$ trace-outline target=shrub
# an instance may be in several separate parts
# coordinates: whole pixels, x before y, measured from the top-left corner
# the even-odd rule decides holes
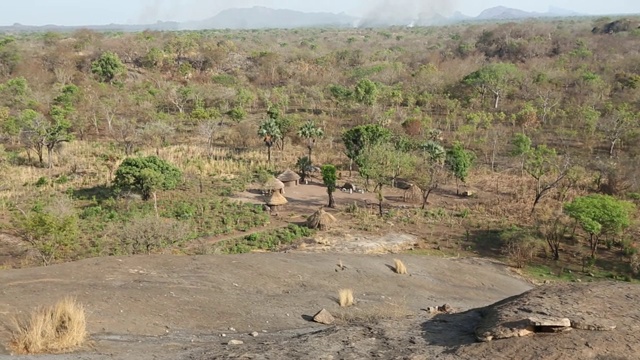
[[[40,177],[35,183],[34,185],[37,187],[39,187],[46,186],[48,183],[48,179],[45,177]]]
[[[403,275],[408,273],[407,269],[405,265],[402,261],[398,259],[394,259],[394,271],[398,274],[399,274]]]
[[[338,297],[338,301],[341,307],[348,307],[353,305],[354,301],[353,291],[350,289],[340,289],[339,292]]]
[[[19,354],[59,353],[72,351],[82,346],[87,337],[85,310],[83,306],[71,298],[65,298],[53,306],[40,308],[33,312],[28,320],[16,321],[14,333],[9,345],[10,349]]]
[[[62,258],[71,253],[77,245],[77,237],[79,232],[77,215],[71,214],[66,214],[62,212],[48,211],[35,207],[34,210],[16,218],[15,221],[20,234],[26,241],[30,243],[39,254],[44,265],[47,265],[58,259]]]
[[[107,230],[108,236],[113,240],[111,252],[117,254],[125,254],[129,255],[142,254],[149,254],[173,245],[190,237],[190,232],[187,224],[178,221],[173,219],[162,219],[152,215],[134,219],[127,223],[112,223]]]
[[[502,250],[503,254],[507,256],[516,268],[524,268],[533,258],[540,247],[540,242],[526,230],[515,227],[514,228],[504,231],[500,237],[503,243]]]
[[[196,206],[187,202],[180,202],[176,204],[172,210],[171,209],[171,214],[175,219],[180,220],[186,220],[190,219],[194,217],[197,211]]]

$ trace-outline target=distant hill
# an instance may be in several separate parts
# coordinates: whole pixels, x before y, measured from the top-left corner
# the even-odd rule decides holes
[[[250,29],[273,28],[293,28],[316,27],[348,27],[353,26],[357,18],[344,14],[324,13],[308,13],[285,9],[273,9],[265,7],[256,6],[251,8],[235,8],[225,10],[213,17],[202,21],[186,23],[185,27],[189,29]]]
[[[529,12],[517,9],[500,6],[485,10],[476,17],[470,17],[458,11],[448,18],[437,13],[405,14],[400,16],[382,13],[373,17],[357,18],[343,13],[339,14],[324,12],[309,13],[285,9],[275,9],[258,6],[249,8],[235,8],[224,10],[216,15],[205,20],[186,22],[158,22],[154,24],[123,25],[119,24],[76,26],[60,26],[56,25],[34,26],[15,24],[11,26],[0,26],[0,32],[69,31],[85,28],[97,31],[141,31],[146,29],[161,31],[215,29],[249,29],[282,28],[333,27],[351,27],[428,26],[446,25],[461,22],[515,20],[545,17],[557,17],[578,16],[582,14],[568,10],[552,7],[546,13]]]
[[[484,10],[476,17],[473,19],[480,20],[510,20],[546,17],[556,17],[579,16],[580,14],[572,11],[550,6],[550,10],[544,13],[534,12],[529,12],[513,8],[510,8],[502,6],[498,6]]]

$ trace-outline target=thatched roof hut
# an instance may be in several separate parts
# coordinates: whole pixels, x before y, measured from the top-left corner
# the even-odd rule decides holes
[[[421,203],[423,200],[423,194],[421,189],[417,186],[413,184],[404,192],[403,199],[405,202],[414,203]]]
[[[300,176],[296,173],[293,171],[289,169],[285,171],[277,177],[277,179],[283,182],[286,187],[291,187],[299,185]]]
[[[288,203],[287,199],[279,192],[274,192],[267,200],[266,204],[270,206],[280,206],[284,205]]]
[[[308,218],[306,225],[311,229],[328,230],[332,223],[336,222],[336,218],[331,214],[326,212],[321,208]]]
[[[278,192],[283,193],[283,190],[285,186],[283,182],[274,177],[273,177],[263,184],[263,189],[264,191],[273,192]]]

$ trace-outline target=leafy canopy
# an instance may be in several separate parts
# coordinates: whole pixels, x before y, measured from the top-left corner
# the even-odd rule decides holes
[[[365,149],[380,143],[388,142],[391,138],[391,131],[388,129],[376,124],[369,124],[355,127],[344,132],[342,138],[346,148],[346,155],[352,160],[357,160]]]
[[[258,130],[258,136],[262,137],[264,142],[268,147],[272,146],[274,142],[282,137],[282,134],[280,128],[276,119],[272,118],[268,118],[261,123]]]
[[[148,199],[152,193],[158,190],[167,190],[175,188],[180,182],[182,177],[182,173],[178,168],[167,162],[155,156],[147,157],[135,157],[125,159],[115,173],[114,185],[118,188],[132,190],[142,193],[143,198]]]
[[[458,179],[464,183],[468,176],[469,171],[472,166],[475,159],[475,155],[470,151],[464,149],[461,143],[455,143],[452,148],[447,151],[446,164],[457,180]]]
[[[118,55],[112,52],[105,52],[98,59],[93,62],[91,67],[92,73],[96,74],[101,81],[112,83],[116,76],[124,72],[125,68]]]
[[[577,221],[584,231],[591,235],[609,234],[610,235],[618,234],[630,225],[631,221],[631,215],[635,207],[632,203],[617,199],[608,195],[595,194],[576,198],[572,202],[565,204],[564,211],[571,217]]]
[[[337,171],[335,165],[324,165],[321,167],[322,179],[323,177],[323,182],[327,188],[327,191],[330,193],[334,192],[336,188],[337,175]]]
[[[301,138],[307,139],[311,141],[315,141],[315,139],[323,136],[325,131],[314,123],[316,122],[309,120],[299,129],[298,134]]]
[[[493,91],[497,91],[508,85],[512,81],[518,78],[519,74],[518,68],[513,63],[496,63],[487,65],[463,78],[463,82],[468,85],[479,87],[486,87]]]

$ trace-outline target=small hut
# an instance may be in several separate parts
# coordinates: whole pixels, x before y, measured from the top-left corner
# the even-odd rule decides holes
[[[415,203],[421,203],[423,200],[423,194],[421,189],[417,186],[412,184],[405,192],[403,196],[403,198],[404,202]]]
[[[267,194],[271,194],[275,192],[280,192],[278,193],[284,194],[284,188],[285,186],[283,182],[274,177],[273,177],[264,183],[262,188],[263,192]]]
[[[336,218],[331,214],[324,211],[322,207],[320,209],[308,218],[306,225],[311,229],[318,229],[322,231],[328,230],[332,223],[336,222]]]
[[[299,185],[300,176],[296,173],[293,171],[289,169],[285,171],[277,177],[277,179],[284,183],[285,187],[294,187]]]
[[[287,199],[279,192],[275,192],[271,194],[271,196],[267,199],[266,204],[269,206],[274,210],[288,203]]]

